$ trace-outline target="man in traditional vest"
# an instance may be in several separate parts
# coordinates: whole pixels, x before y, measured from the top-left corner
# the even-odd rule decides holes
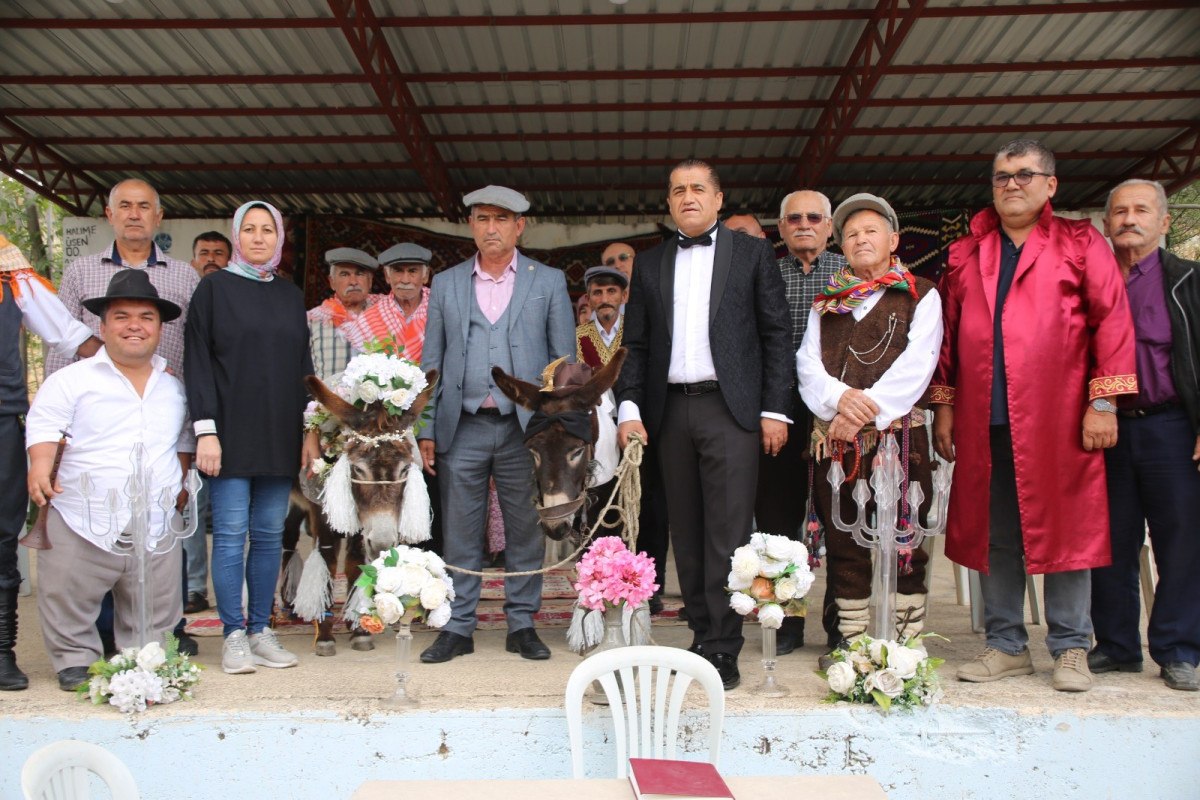
[[[591,311],[591,318],[576,328],[577,349],[576,354],[577,362],[586,364],[596,370],[609,362],[621,345],[622,339],[623,316],[620,309],[627,295],[628,281],[624,273],[614,267],[596,266],[588,269],[584,274],[585,289]]]
[[[869,479],[872,462],[883,435],[895,435],[908,481],[920,481],[928,504],[932,497],[927,420],[927,387],[935,369],[942,337],[941,301],[932,282],[912,275],[893,254],[899,245],[898,217],[886,200],[868,193],[849,197],[833,213],[833,227],[849,265],[835,274],[813,303],[797,362],[800,394],[815,417],[811,456],[816,460],[812,490],[824,521],[830,580],[834,582],[838,629],[844,641],[866,632],[871,591],[872,553],[831,522],[832,494],[827,477],[833,457],[842,460],[847,474]],[[902,639],[922,631],[926,605],[925,571],[927,556],[919,547],[902,551],[896,602],[897,636]],[[853,519],[857,512],[848,479],[840,491],[842,520]],[[901,507],[901,512],[915,521],[919,510]],[[821,668],[827,668],[829,656],[822,656]]]

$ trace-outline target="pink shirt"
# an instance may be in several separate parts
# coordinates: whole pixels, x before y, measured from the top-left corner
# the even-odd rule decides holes
[[[513,258],[497,280],[482,270],[479,255],[476,256],[473,274],[473,281],[476,299],[482,312],[489,322],[494,324],[504,313],[510,303],[514,290],[518,252],[514,249]],[[496,400],[489,394],[481,405],[482,408],[496,407]]]

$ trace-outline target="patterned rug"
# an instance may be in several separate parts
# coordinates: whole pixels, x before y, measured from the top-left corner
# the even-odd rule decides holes
[[[543,580],[542,606],[535,618],[538,627],[568,627],[572,615],[576,594],[572,586],[573,570],[559,569],[546,574]],[[498,570],[484,570],[494,574],[484,578],[477,614],[479,629],[504,629],[506,625],[503,608],[504,601],[503,574]],[[188,616],[187,633],[194,636],[218,636],[222,634],[222,625],[214,607],[204,612]],[[313,635],[313,623],[280,614],[281,602],[276,597],[277,618],[273,627],[279,635]],[[654,617],[654,624],[685,624],[677,619],[682,603],[667,599],[663,614]],[[333,615],[338,618],[346,596],[346,577],[340,572],[335,579],[333,591],[334,604]],[[346,628],[340,621],[335,627],[335,633],[345,632]],[[423,625],[416,625],[417,630],[424,629]]]

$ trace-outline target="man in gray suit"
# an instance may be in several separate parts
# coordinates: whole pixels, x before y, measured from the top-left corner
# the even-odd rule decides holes
[[[506,533],[505,567],[507,571],[518,572],[540,568],[544,547],[534,506],[533,463],[524,443],[524,429],[532,413],[516,406],[495,386],[491,373],[493,365],[520,379],[540,384],[542,371],[549,362],[575,353],[575,320],[563,273],[524,256],[515,247],[524,228],[528,199],[506,187],[487,186],[462,198],[470,210],[469,222],[478,250],[476,256],[433,278],[421,368],[441,371],[432,422],[418,436],[426,471],[439,476],[447,564],[478,571],[483,567],[488,477],[496,482]],[[540,607],[542,576],[506,578],[507,650],[537,661],[551,655],[534,630],[534,615]],[[440,663],[472,651],[481,579],[456,573],[451,620],[421,656],[424,663]]]

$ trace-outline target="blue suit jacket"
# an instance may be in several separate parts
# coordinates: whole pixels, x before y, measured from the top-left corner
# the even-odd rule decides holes
[[[434,276],[429,300],[426,333],[422,355],[422,370],[440,370],[440,380],[435,395],[434,422],[422,430],[421,438],[435,440],[437,452],[446,452],[452,443],[462,409],[462,387],[465,376],[467,344],[472,304],[476,303],[473,276],[475,257]],[[540,385],[542,371],[548,363],[562,356],[575,360],[575,320],[563,272],[535,261],[518,252],[514,290],[508,309],[509,348],[515,377]],[[523,428],[528,422],[531,412],[518,406],[517,414]]]

